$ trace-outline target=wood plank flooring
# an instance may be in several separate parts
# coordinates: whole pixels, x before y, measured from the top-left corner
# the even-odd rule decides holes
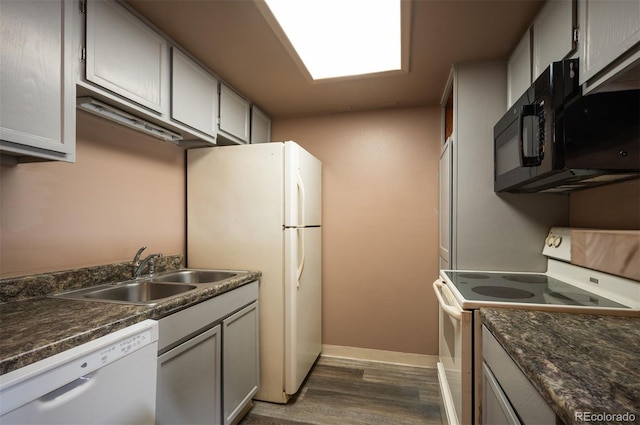
[[[385,424],[432,424],[443,425],[446,421],[442,405],[436,369],[393,365],[381,363],[321,357],[316,364],[297,396],[284,405],[257,401],[247,416],[241,421],[240,425],[268,424],[289,425],[323,425],[364,424],[368,425]]]

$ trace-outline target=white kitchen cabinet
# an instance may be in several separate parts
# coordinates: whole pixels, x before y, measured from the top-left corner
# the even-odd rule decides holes
[[[259,337],[258,302],[254,303],[237,312],[223,321],[223,384],[224,390],[223,401],[223,424],[228,425],[235,422],[250,404],[251,399],[259,389]]]
[[[562,60],[570,55],[577,48],[574,40],[575,18],[575,3],[570,0],[549,0],[543,6],[534,19],[530,27],[525,33],[509,58],[507,70],[507,106],[505,110],[509,109],[530,86],[535,79],[553,62]]]
[[[507,68],[507,109],[509,109],[530,86],[532,81],[531,76],[532,65],[531,64],[531,31],[529,28],[521,39],[509,58]]]
[[[0,37],[2,44],[0,51],[0,146],[3,163],[29,162],[35,160],[60,160],[75,162],[75,76],[73,70],[74,52],[72,44],[72,17],[73,9],[71,3],[62,0],[50,1],[3,1],[1,6]]]
[[[217,418],[220,412],[221,386],[221,326],[218,325],[210,329],[166,352],[158,357],[157,408],[157,424],[192,424],[217,423],[211,418]]]
[[[241,143],[239,144],[249,143],[250,139],[250,120],[251,110],[250,103],[227,86],[221,83],[219,97],[219,122],[218,126],[219,134],[224,138],[233,143]]]
[[[533,21],[532,29],[533,33],[533,45],[532,82],[553,62],[561,60],[568,56],[575,48],[574,37],[575,19],[574,2],[570,0],[549,0],[544,5]]]
[[[87,80],[123,97],[161,114],[165,108],[168,100],[166,89],[169,76],[168,45],[166,40],[120,4],[114,1],[98,0],[89,0],[86,4],[86,76]]]
[[[441,176],[440,214],[443,220],[449,219],[448,223],[441,223],[441,248],[445,248],[446,234],[450,234],[449,267],[453,269],[484,270],[518,270],[541,271],[546,269],[546,259],[541,255],[539,241],[546,237],[549,227],[568,222],[568,198],[554,195],[528,195],[498,194],[494,193],[494,150],[493,127],[504,113],[507,94],[507,63],[487,63],[457,66],[453,68],[443,98],[442,108],[445,113],[447,99],[453,95],[453,143],[449,146],[450,164],[450,182]],[[445,226],[451,226],[448,233]]]
[[[580,66],[580,84],[584,86],[584,92],[640,88],[639,68],[640,64],[640,3],[636,0],[615,0],[611,1],[595,0],[581,0],[579,4],[580,38],[581,47]]]
[[[440,207],[439,214],[439,269],[449,269],[450,263],[451,229],[451,196],[452,192],[451,179],[451,167],[452,153],[454,141],[453,137],[449,137],[444,144],[440,155],[439,166],[439,203]]]
[[[254,105],[252,105],[251,110],[251,143],[268,143],[271,139],[271,122],[270,118]]]
[[[216,121],[218,114],[218,80],[174,46],[172,50],[171,99],[171,118],[215,138],[217,128]]]
[[[157,410],[156,414],[157,424],[223,424],[228,420],[240,419],[247,410],[259,384],[259,351],[258,280],[247,284],[159,319]]]
[[[171,142],[186,148],[216,145],[217,112],[218,102],[217,79],[203,69],[196,66],[188,55],[182,53],[178,46],[132,9],[126,3],[112,0],[72,0],[80,13],[76,13],[74,19],[74,33],[76,48],[85,59],[77,59],[77,85],[78,107],[82,109],[159,139]],[[172,46],[177,54],[171,55]],[[213,86],[213,101],[210,90]]]

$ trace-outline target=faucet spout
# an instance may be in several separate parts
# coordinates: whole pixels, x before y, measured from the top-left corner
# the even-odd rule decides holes
[[[132,261],[132,266],[131,264],[132,270],[132,276],[135,277],[138,269],[140,266],[140,260],[142,252],[148,247],[145,246],[141,246],[143,247],[139,248]]]
[[[137,252],[134,257],[131,265],[133,278],[137,278],[141,276],[144,269],[148,266],[148,274],[151,275],[155,272],[155,260],[158,259],[163,258],[163,253],[157,253],[151,254],[142,260],[140,260],[143,251],[148,247],[142,246]]]

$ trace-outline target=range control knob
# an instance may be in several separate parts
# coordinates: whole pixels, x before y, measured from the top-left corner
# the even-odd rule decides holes
[[[554,236],[555,235],[551,234],[550,235],[549,234],[545,240],[545,244],[550,247],[554,244],[553,243]]]
[[[562,236],[558,236],[554,238],[553,242],[553,246],[557,248],[558,247],[561,245],[562,241]]]

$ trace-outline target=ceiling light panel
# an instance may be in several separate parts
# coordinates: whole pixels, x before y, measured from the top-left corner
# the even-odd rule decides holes
[[[400,0],[264,0],[314,80],[400,70],[402,66],[401,47],[401,11]]]

